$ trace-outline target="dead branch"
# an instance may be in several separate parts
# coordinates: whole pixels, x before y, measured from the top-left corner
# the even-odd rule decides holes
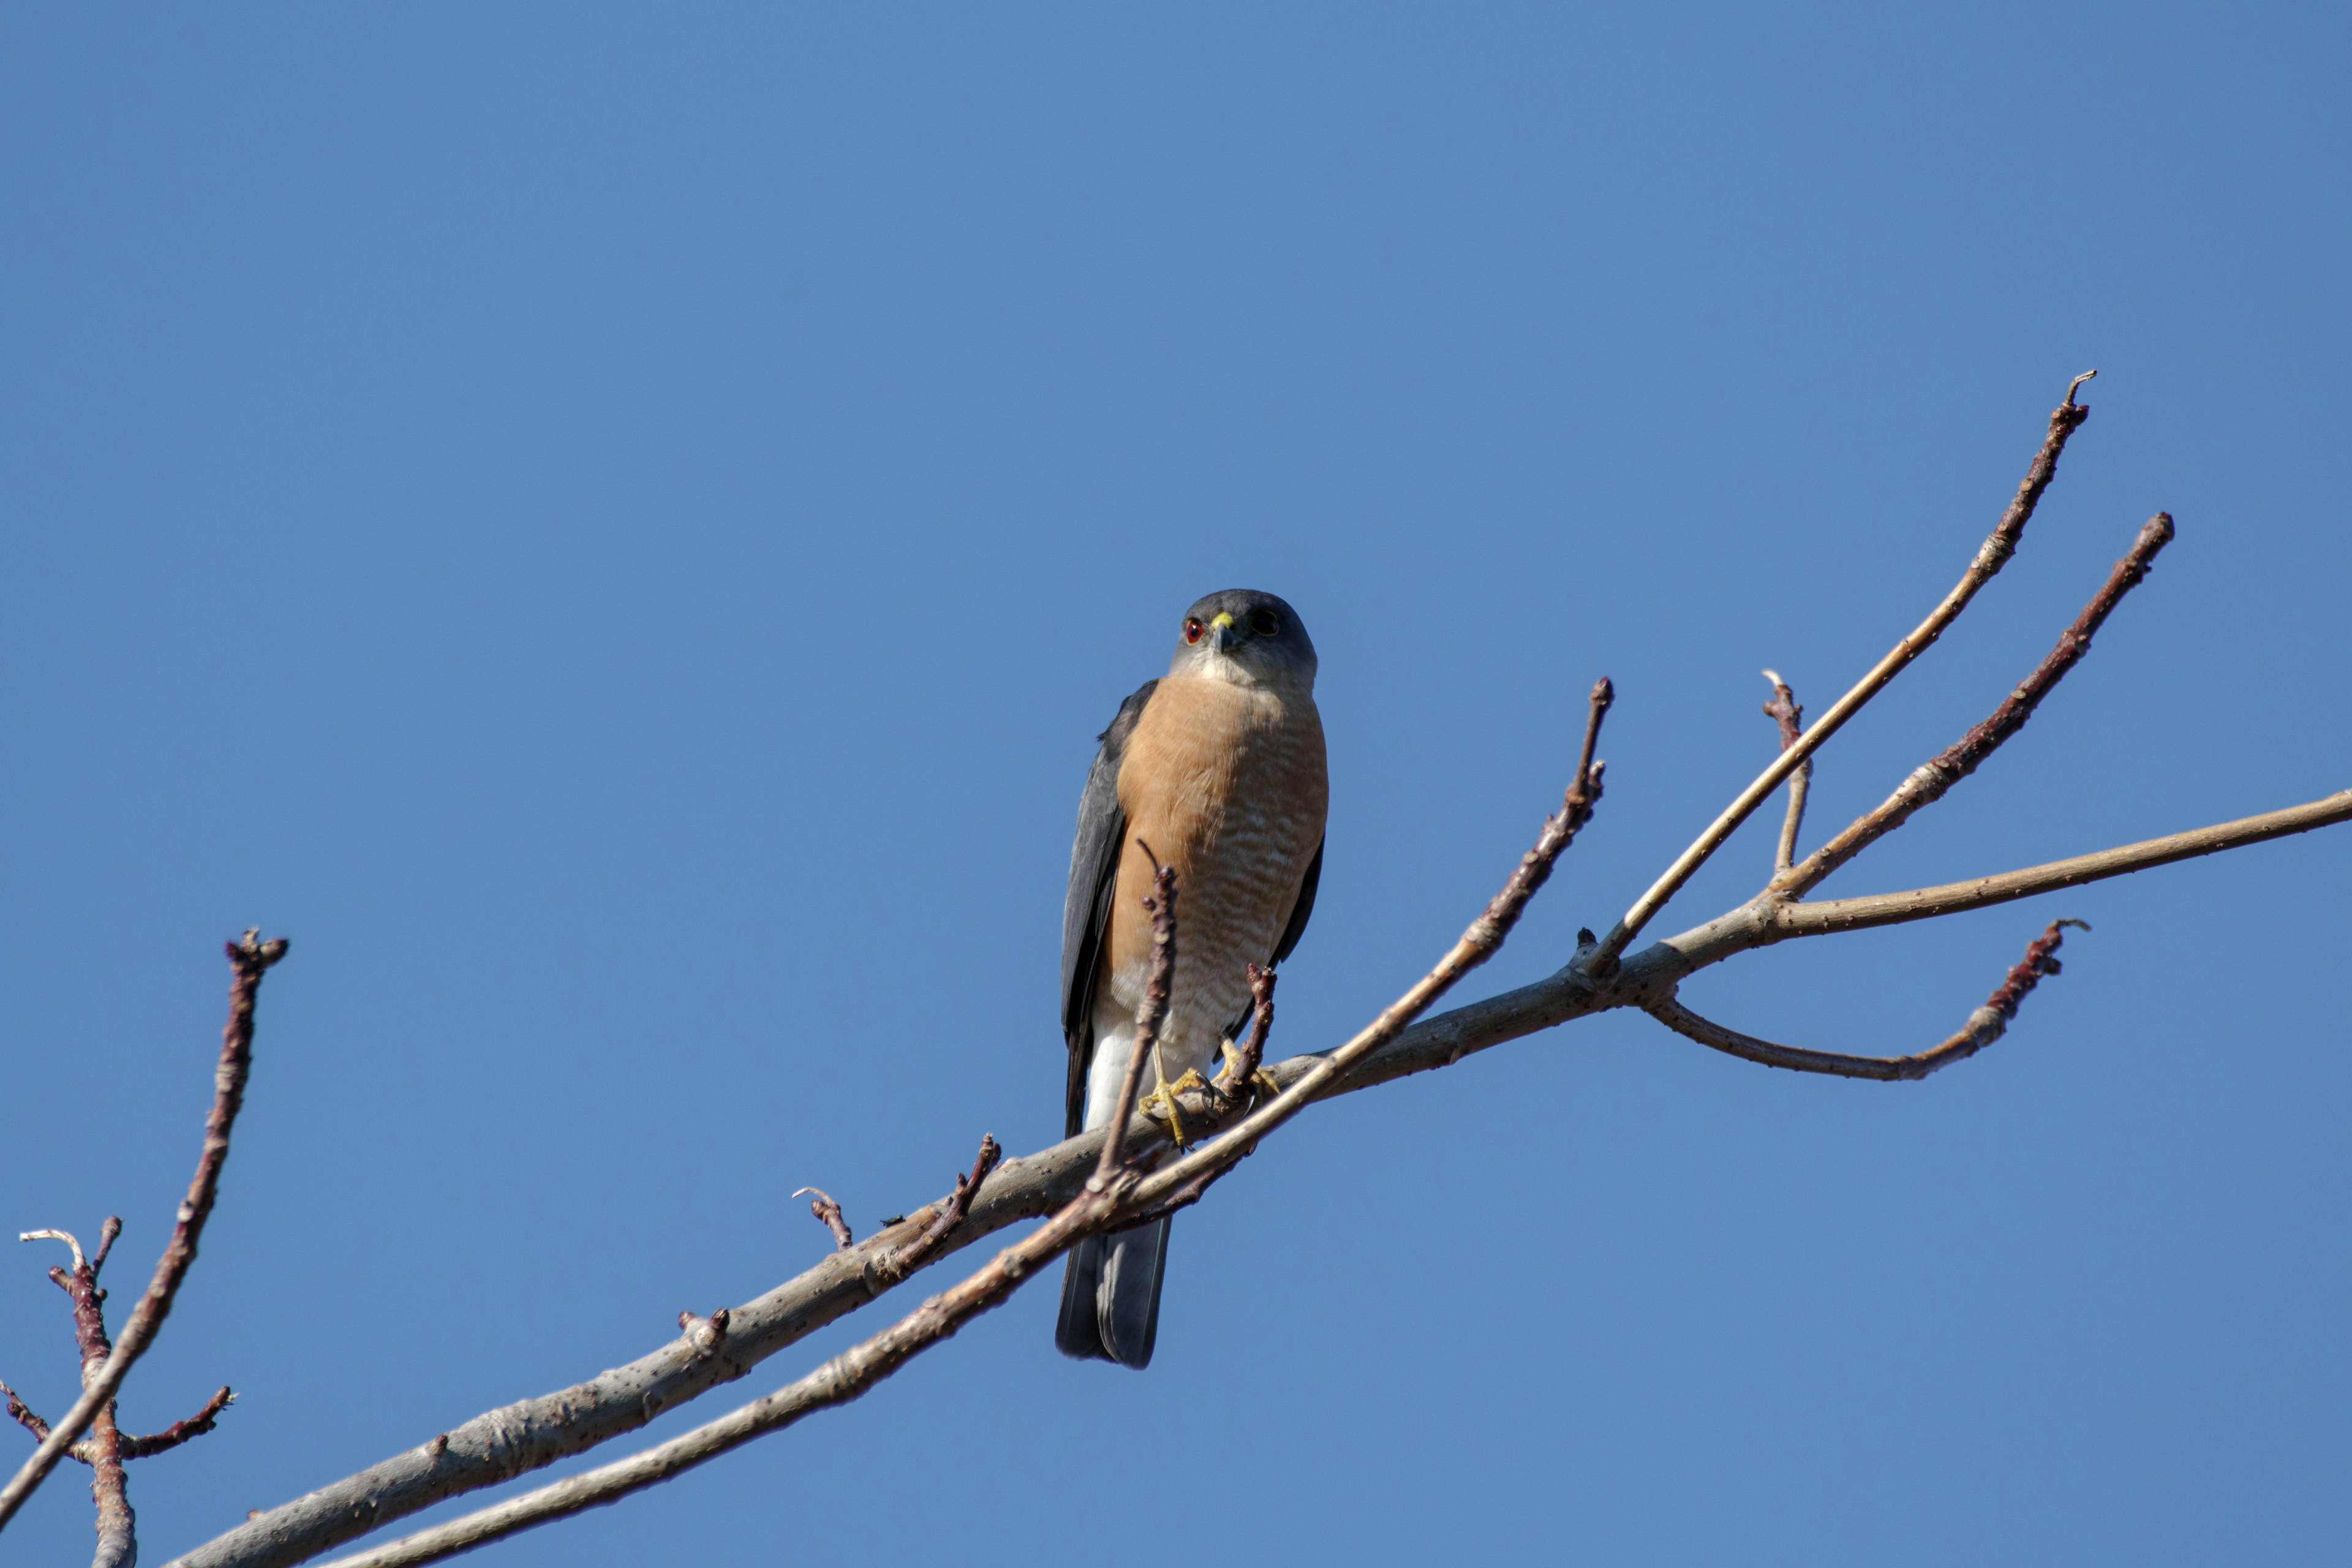
[[[0,1492],[0,1527],[4,1527],[77,1439],[98,1420],[160,1327],[196,1253],[198,1239],[214,1204],[249,1068],[255,1005],[263,974],[288,951],[285,939],[260,942],[257,929],[226,946],[233,973],[229,1005],[215,1076],[215,1092],[196,1170],[152,1279],[103,1364],[86,1375],[82,1395]]]
[[[1935,642],[2011,555],[2054,471],[2068,437],[2087,419],[2088,410],[2074,402],[2077,390],[2095,371],[2075,377],[2060,406],[2051,414],[2046,436],[2014,497],[1958,582],[1932,613],[1894,648],[1731,803],[1635,902],[1582,962],[1591,976],[1606,979],[1631,941],[1761,803],[1774,790],[1912,661]]]
[[[795,1191],[792,1195],[797,1197],[814,1192],[816,1195],[809,1205],[811,1214],[829,1229],[835,1240],[836,1250],[847,1248],[854,1245],[854,1238],[838,1204],[820,1188],[804,1187]]]
[[[1672,997],[1643,1009],[1677,1034],[1720,1051],[1767,1066],[1852,1078],[1891,1081],[1921,1079],[1944,1067],[1970,1057],[2002,1037],[2023,998],[2042,977],[2058,974],[2062,968],[2054,955],[2063,942],[2063,926],[2090,929],[2084,921],[2063,919],[2053,922],[2028,946],[2024,958],[2009,971],[2003,982],[1970,1016],[1961,1029],[1927,1051],[1898,1058],[1852,1056],[1778,1045],[1720,1026],[1696,1014]]]

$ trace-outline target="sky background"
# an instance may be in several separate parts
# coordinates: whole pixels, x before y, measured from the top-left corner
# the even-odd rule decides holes
[[[1277,1055],[1334,1045],[1423,970],[1496,887],[1560,793],[1591,679],[1615,678],[1606,802],[1517,935],[1463,999],[1540,977],[1622,909],[1773,752],[1764,665],[1819,711],[1948,588],[1999,512],[2074,373],[2093,410],[2018,558],[1951,635],[1822,754],[1811,844],[1993,707],[2160,506],[2181,533],[2084,665],[1996,761],[1823,889],[1851,895],[1992,871],[2301,802],[2352,784],[2343,693],[2351,253],[2342,7],[598,7],[488,5],[0,12],[0,656],[7,683],[0,1230],[126,1220],[117,1297],[151,1268],[195,1155],[226,980],[220,941],[255,923],[294,942],[264,992],[252,1089],[202,1258],[123,1414],[150,1431],[236,1387],[219,1431],[131,1474],[150,1563],[490,1407],[586,1378],[815,1263],[830,1243],[792,1189],[829,1188],[859,1230],[942,1192],[984,1131],[1025,1152],[1060,1132],[1057,943],[1071,816],[1095,737],[1204,591],[1249,584],[1288,596],[1319,647],[1334,799],[1320,903],[1284,983]],[[1779,947],[1701,974],[1685,997],[1735,1027],[1832,1049],[1904,1053],[1950,1033],[2052,917],[2092,921],[2004,1042],[1922,1085],[1770,1073],[1614,1014],[1317,1110],[1177,1225],[1156,1364],[1140,1376],[1055,1355],[1046,1280],[846,1409],[481,1558],[510,1564],[811,1560],[1231,1561],[1925,1564],[2336,1561],[2352,1521],[2346,827],[1942,922]],[[47,1243],[0,1255],[0,1374],[54,1416],[74,1390],[69,1324]],[[79,1471],[57,1477],[0,1543],[6,1563],[73,1562],[91,1527]],[[611,1458],[782,1384],[887,1319],[869,1311],[608,1449]],[[1694,925],[1756,888],[1779,808],[1738,837],[1654,928]]]

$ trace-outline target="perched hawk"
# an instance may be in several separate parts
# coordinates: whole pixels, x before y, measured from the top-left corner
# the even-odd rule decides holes
[[[1324,736],[1312,694],[1318,658],[1303,624],[1280,597],[1236,589],[1207,595],[1186,611],[1168,673],[1129,696],[1102,736],[1080,801],[1065,911],[1062,966],[1063,1023],[1067,1047],[1066,1136],[1106,1123],[1112,1113],[1132,1046],[1151,945],[1151,922],[1140,901],[1153,884],[1153,856],[1176,870],[1180,919],[1170,1009],[1144,1082],[1173,1083],[1190,1068],[1210,1073],[1252,1005],[1246,966],[1278,963],[1296,947],[1311,913],[1321,866],[1328,795]],[[1152,1356],[1170,1222],[1164,1220],[1084,1241],[1068,1256],[1055,1341],[1066,1354],[1145,1368]]]

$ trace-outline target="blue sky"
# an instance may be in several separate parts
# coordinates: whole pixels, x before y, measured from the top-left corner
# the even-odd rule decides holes
[[[1500,881],[1563,784],[1585,686],[1616,679],[1601,814],[1475,994],[1544,974],[1619,911],[1772,752],[1763,665],[1822,708],[1946,590],[1999,511],[2070,375],[2094,409],[2019,557],[1954,633],[1823,754],[1811,843],[1992,708],[2160,506],[2181,535],[2056,697],[1992,764],[1823,889],[1859,893],[1990,871],[2306,800],[2352,783],[2345,704],[2347,22],[2335,7],[615,8],[485,5],[0,15],[0,460],[8,724],[5,1229],[126,1219],[125,1275],[152,1259],[194,1154],[233,932],[257,923],[295,942],[264,994],[256,1079],[205,1254],[124,1414],[150,1429],[236,1385],[221,1430],[131,1476],[150,1562],[488,1408],[615,1365],[814,1262],[827,1240],[790,1191],[824,1185],[860,1229],[941,1191],[984,1130],[1023,1151],[1059,1132],[1056,948],[1070,818],[1093,739],[1200,593],[1245,584],[1291,598],[1321,650],[1334,798],[1322,902],[1283,986],[1282,1047],[1332,1045],[1422,970]],[[1140,1378],[1054,1355],[1050,1286],[1028,1291],[871,1396],[651,1494],[492,1550],[507,1563],[987,1555],[1172,1563],[1201,1550],[1200,1488],[1238,1468],[1223,1560],[1862,1563],[2322,1562],[2346,1535],[2352,1079],[2341,1005],[2350,827],[1952,921],[1774,949],[1697,978],[1687,999],[1738,1027],[1832,1049],[1911,1051],[1949,1033],[2051,917],[2092,921],[2005,1042],[1925,1085],[1854,1084],[1765,1072],[1612,1015],[1317,1111],[1178,1224],[1157,1363]],[[67,1316],[30,1246],[0,1276],[0,1375],[56,1415],[72,1393]],[[10,1562],[86,1550],[87,1493],[62,1476],[10,1530]],[[1660,920],[1680,930],[1746,896],[1771,854],[1754,826]],[[875,1318],[791,1350],[656,1433],[796,1376]],[[1069,1502],[1113,1447],[1104,1507]]]

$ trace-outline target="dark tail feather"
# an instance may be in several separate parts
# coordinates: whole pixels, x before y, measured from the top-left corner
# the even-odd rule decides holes
[[[1165,1218],[1129,1230],[1085,1239],[1068,1255],[1055,1338],[1057,1348],[1073,1358],[1110,1360],[1140,1371],[1149,1364],[1153,1352],[1171,1221]]]

